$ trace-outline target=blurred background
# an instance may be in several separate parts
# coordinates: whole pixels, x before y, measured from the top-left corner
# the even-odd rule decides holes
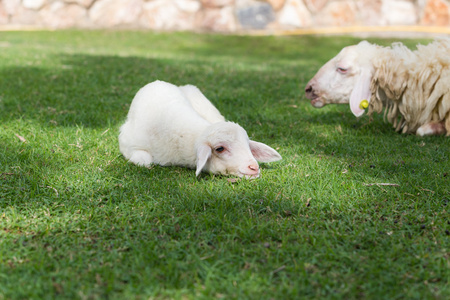
[[[449,34],[450,16],[450,0],[0,0],[0,29],[6,30],[19,29],[61,29],[74,28],[97,29],[145,29],[161,31],[187,31],[204,32],[282,34],[301,33],[378,32],[417,32]]]

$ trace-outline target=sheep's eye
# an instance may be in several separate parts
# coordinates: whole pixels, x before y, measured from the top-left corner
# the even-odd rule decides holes
[[[348,71],[347,70],[346,68],[338,67],[337,66],[337,71],[342,74],[344,74]]]
[[[225,149],[225,148],[221,146],[215,149],[215,151],[219,153],[222,153]]]

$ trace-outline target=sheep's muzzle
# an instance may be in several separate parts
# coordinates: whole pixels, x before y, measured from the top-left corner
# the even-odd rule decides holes
[[[311,105],[317,108],[320,108],[324,106],[325,104],[323,100],[316,94],[312,84],[308,83],[308,84],[305,89],[305,95],[307,99],[311,100]]]

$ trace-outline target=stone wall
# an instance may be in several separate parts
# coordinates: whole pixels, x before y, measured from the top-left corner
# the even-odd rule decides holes
[[[450,26],[450,0],[0,0],[0,27],[32,27],[58,29],[63,28],[128,28],[162,30],[213,31],[222,32],[239,32],[253,30],[288,30],[306,28],[315,28],[335,26],[390,26],[401,25]]]

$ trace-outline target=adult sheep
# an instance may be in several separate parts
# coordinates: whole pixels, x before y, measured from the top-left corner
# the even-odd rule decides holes
[[[177,165],[195,168],[197,177],[203,171],[214,173],[235,175],[240,177],[255,178],[259,176],[260,170],[257,161],[264,162],[270,162],[280,160],[281,156],[273,149],[265,144],[249,140],[247,133],[241,126],[232,122],[226,122],[223,116],[195,86],[190,85],[179,87],[163,81],[155,81],[141,88],[135,96],[130,107],[127,119],[120,129],[119,140],[120,151],[130,162],[147,167],[154,163],[164,166]]]
[[[421,136],[428,135],[450,134],[450,39],[439,39],[425,46],[419,44],[416,51],[412,51],[400,43],[395,43],[390,47],[383,47],[363,41],[356,45],[346,47],[335,57],[326,63],[309,82],[305,89],[306,97],[311,100],[313,106],[319,108],[331,103],[350,103],[351,112],[358,117],[364,113],[364,106],[368,104],[368,114],[375,112],[380,113],[385,107],[385,116],[397,131],[404,133],[414,133]]]

